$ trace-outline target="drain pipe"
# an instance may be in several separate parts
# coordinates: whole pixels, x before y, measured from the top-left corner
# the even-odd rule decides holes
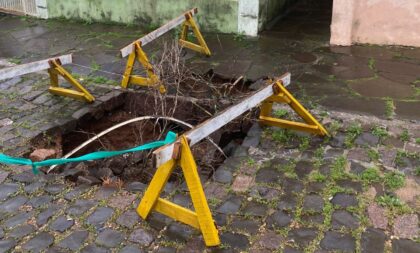
[[[136,122],[153,119],[159,120],[162,119],[168,120],[174,122],[191,129],[193,128],[193,125],[172,117],[160,116],[142,116],[125,121],[111,127],[103,131],[91,138],[84,142],[80,145],[65,155],[63,158],[68,158],[80,150],[94,141],[107,134],[123,126]],[[209,137],[206,138],[209,140],[226,158],[226,156],[221,148]],[[47,174],[51,172],[53,169],[57,167],[57,165],[53,165],[52,167],[51,165],[47,171]]]

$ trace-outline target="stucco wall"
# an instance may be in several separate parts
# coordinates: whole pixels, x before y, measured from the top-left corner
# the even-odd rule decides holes
[[[236,33],[238,29],[238,0],[48,0],[48,12],[50,18],[61,17],[72,19],[79,19],[93,21],[105,22],[109,21],[129,24],[136,23],[144,25],[157,26],[162,24],[178,16],[185,11],[198,6],[199,12],[197,19],[203,31],[216,31],[228,33]]]
[[[334,0],[333,16],[331,30],[331,44],[342,45],[350,45],[354,43],[364,43],[394,45],[416,46],[420,46],[420,0]]]

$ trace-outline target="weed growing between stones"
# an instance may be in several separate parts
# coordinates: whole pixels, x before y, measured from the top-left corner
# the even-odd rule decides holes
[[[367,150],[368,156],[369,157],[371,161],[378,161],[380,156],[378,151],[377,151],[374,149],[369,149]]]
[[[395,106],[394,102],[392,98],[387,97],[386,99],[385,97],[385,115],[387,118],[388,119],[392,119],[394,117],[395,113]]]
[[[397,172],[386,172],[384,176],[384,183],[386,187],[393,191],[398,189],[404,186],[405,184],[405,175],[401,173]]]
[[[346,147],[350,148],[351,147],[352,147],[355,140],[362,132],[362,128],[360,124],[358,123],[352,123],[346,130],[345,143]]]
[[[375,167],[369,167],[371,168],[367,168],[365,171],[364,170],[360,176],[360,178],[366,186],[367,185],[374,183],[379,182],[381,178],[380,175],[379,170]]]
[[[410,139],[410,135],[407,129],[404,129],[400,136],[399,137],[400,140],[404,142],[408,142]]]
[[[386,129],[387,128],[385,128],[381,126],[374,126],[371,131],[373,135],[377,136],[378,138],[383,139],[387,137],[388,137],[388,133]]]

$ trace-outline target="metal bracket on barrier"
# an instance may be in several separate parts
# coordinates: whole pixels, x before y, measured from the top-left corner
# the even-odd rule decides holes
[[[273,87],[273,95],[266,99],[262,104],[260,110],[260,114],[259,119],[261,124],[272,126],[285,128],[317,134],[322,136],[329,135],[327,131],[306,109],[299,103],[297,99],[293,97],[282,84],[282,81],[276,81]],[[285,103],[289,105],[305,122],[305,123],[273,118],[271,113],[272,109],[273,103]]]
[[[193,18],[190,12],[186,12],[185,17],[186,21],[183,23],[180,37],[179,42],[182,47],[185,47],[198,52],[206,55],[210,57],[211,53],[199,29],[197,24]],[[196,44],[191,42],[187,40],[188,31],[191,26],[192,30],[196,37],[199,44]]]
[[[47,61],[51,67],[47,70],[50,76],[50,83],[49,92],[50,92],[56,95],[64,96],[86,101],[87,102],[91,103],[95,101],[95,98],[90,94],[88,90],[83,87],[72,75],[63,68],[61,62],[59,58]],[[59,82],[58,77],[59,75],[69,82],[76,90],[65,88],[59,87]]]
[[[174,158],[159,166],[137,209],[137,213],[145,220],[152,210],[156,211],[193,227],[201,231],[206,245],[209,246],[215,246],[220,245],[220,241],[217,229],[207,202],[197,169],[187,138],[183,135],[176,144],[177,150],[174,154]],[[195,212],[159,197],[173,171],[178,165],[181,167],[190,193]]]
[[[123,88],[127,88],[130,83],[148,87],[150,86],[154,86],[158,87],[161,93],[165,93],[166,91],[165,87],[161,84],[159,78],[155,73],[153,67],[144,51],[143,50],[139,41],[134,42],[133,51],[129,55],[127,62],[126,68],[124,73],[121,85]],[[148,77],[144,77],[137,75],[132,75],[133,68],[136,60],[137,59],[139,63],[143,66],[146,71]]]

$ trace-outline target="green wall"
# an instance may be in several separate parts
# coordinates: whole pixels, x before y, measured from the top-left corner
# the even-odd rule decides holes
[[[200,24],[203,31],[215,31],[225,33],[236,33],[238,29],[238,0],[48,0],[48,12],[50,18],[55,18],[62,17],[70,19],[78,19],[90,21],[107,22],[115,22],[129,24],[139,24],[149,26],[158,26],[178,16],[187,10],[198,7],[199,12],[196,19]]]

